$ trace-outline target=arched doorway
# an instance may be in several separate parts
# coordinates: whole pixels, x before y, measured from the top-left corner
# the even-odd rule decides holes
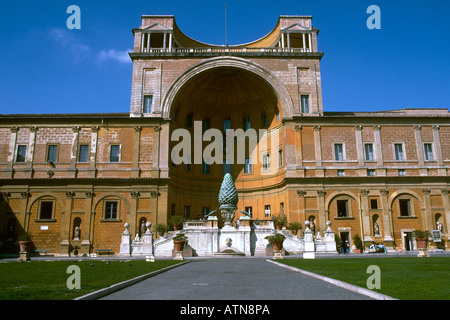
[[[282,122],[283,110],[276,90],[264,77],[245,68],[227,65],[212,68],[208,68],[188,78],[173,97],[170,109],[170,147],[169,176],[171,180],[168,203],[169,214],[183,216],[187,219],[195,219],[217,208],[218,192],[225,173],[230,173],[237,188],[248,201],[237,206],[242,210],[250,208],[254,217],[267,218],[264,208],[271,204],[273,208],[279,207],[266,197],[262,203],[250,199],[257,198],[258,188],[278,184],[283,177],[279,171],[284,165],[283,126]],[[186,141],[178,136],[179,132],[190,135],[190,157],[186,158],[180,147],[180,143]],[[233,144],[227,144],[227,129],[234,131]],[[238,144],[238,135],[244,139],[245,144]],[[174,161],[174,155],[178,155],[183,161]],[[218,134],[222,139],[218,147],[217,142]],[[255,137],[256,146],[251,143]],[[263,132],[270,133],[265,137]]]

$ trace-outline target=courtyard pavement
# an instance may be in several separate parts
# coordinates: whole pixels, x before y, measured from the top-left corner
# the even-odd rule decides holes
[[[113,293],[100,299],[109,300],[312,300],[365,300],[371,298],[309,276],[298,273],[271,263],[264,259],[253,258],[249,259],[243,258],[219,258],[215,259],[193,259],[188,263]]]

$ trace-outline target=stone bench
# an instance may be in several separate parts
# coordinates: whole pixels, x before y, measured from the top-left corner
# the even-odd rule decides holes
[[[42,252],[44,255],[48,255],[46,254],[51,250],[47,249],[38,249],[34,250],[34,252],[40,255],[41,255]]]
[[[95,252],[95,256],[97,256],[97,254],[111,254],[113,253],[111,249],[95,249],[94,252]]]

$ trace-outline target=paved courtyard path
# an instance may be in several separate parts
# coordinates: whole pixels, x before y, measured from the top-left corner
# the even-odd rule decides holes
[[[309,276],[298,273],[271,263],[265,259],[251,258],[218,258],[214,259],[193,259],[191,262],[163,273],[101,298],[107,300],[233,300],[306,300],[310,299],[319,300],[365,300],[370,298]]]

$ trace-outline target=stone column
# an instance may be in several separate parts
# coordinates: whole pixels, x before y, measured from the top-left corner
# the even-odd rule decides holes
[[[18,127],[11,127],[10,130],[11,134],[7,161],[8,161],[7,167],[5,171],[4,177],[7,179],[13,178],[14,172],[13,168],[16,154],[17,136],[19,129]]]
[[[384,167],[382,149],[380,132],[381,128],[378,124],[373,126],[374,130],[374,139],[376,151],[377,169],[377,175],[380,176],[386,176],[386,168]]]
[[[128,229],[129,228],[129,224],[127,223],[126,222],[124,226],[126,229],[122,234],[121,238],[120,251],[119,256],[131,256],[132,252],[132,245],[131,247],[132,241],[132,236]]]
[[[328,208],[325,208],[325,191],[320,190],[318,191],[317,192],[317,197],[319,213],[319,220],[320,232],[323,232],[325,229],[326,222],[328,219],[327,214]]]
[[[27,210],[28,208],[28,201],[31,195],[29,191],[21,192],[20,212],[18,217],[17,218],[25,233],[29,232],[28,231],[29,219],[29,217],[31,213]]]
[[[306,194],[306,191],[301,190],[297,190],[297,192],[299,199],[299,221],[306,221],[306,202],[305,198]]]
[[[135,191],[131,191],[130,194],[131,199],[130,204],[130,213],[128,218],[127,221],[129,224],[129,228],[132,235],[136,235],[138,233],[137,218],[137,213],[138,203],[140,195],[140,193]]]
[[[140,177],[140,169],[139,165],[140,157],[140,142],[142,127],[138,126],[134,126],[135,135],[134,133],[133,150],[133,164],[131,170],[131,177],[136,178]]]
[[[73,132],[72,145],[71,157],[70,162],[69,177],[76,178],[77,176],[76,162],[77,162],[79,139],[79,133],[81,129],[81,128],[77,126],[73,126],[75,127],[72,127]]]
[[[436,159],[438,163],[438,171],[439,175],[443,175],[446,176],[447,174],[447,170],[445,166],[444,165],[442,154],[442,150],[440,141],[440,137],[439,132],[440,128],[439,125],[434,125],[432,126],[433,130],[433,134],[435,151]]]
[[[302,141],[302,126],[300,125],[295,125],[294,129],[295,139],[295,148],[296,166],[297,176],[302,177],[306,176],[305,175],[305,170],[303,166]]]
[[[431,200],[430,196],[431,190],[429,189],[424,189],[422,190],[424,197],[424,210],[422,210],[423,215],[422,219],[423,217],[424,230],[432,230],[433,228],[432,216],[431,207]]]
[[[95,216],[95,212],[92,212],[92,209],[93,199],[95,195],[93,192],[86,192],[85,195],[85,216],[83,228],[83,236],[81,244],[81,248],[80,253],[83,255],[89,255],[91,248],[91,225],[93,225],[93,220]]]
[[[393,209],[389,208],[388,201],[388,194],[389,194],[388,190],[380,190],[381,199],[382,205],[383,218],[384,230],[384,240],[386,248],[389,251],[394,251],[393,246],[394,238],[393,240],[392,219],[392,210]]]
[[[316,176],[321,177],[325,176],[324,175],[324,170],[322,166],[322,162],[321,143],[320,133],[321,131],[321,126],[316,125],[315,127],[314,125],[314,138],[315,148],[316,168]]]
[[[361,125],[358,125],[354,127],[356,128],[355,129],[356,147],[359,170],[358,168],[359,176],[367,176],[367,170],[361,167],[364,167],[364,154],[363,147],[362,134],[361,132],[363,129]]]
[[[26,161],[27,167],[25,173],[25,178],[32,178],[33,176],[33,165],[35,149],[36,137],[38,129],[38,127],[32,126],[31,128],[30,126],[30,131],[29,148],[28,146],[29,152],[27,152]]]
[[[97,151],[98,133],[100,129],[100,127],[98,126],[94,126],[90,129],[92,129],[91,142],[91,146],[89,162],[89,177],[94,178],[96,177],[96,161]]]
[[[59,256],[69,256],[70,246],[70,231],[71,225],[70,221],[73,208],[73,197],[75,196],[75,192],[68,191],[64,194],[66,194],[66,205],[65,203],[66,211],[62,215],[61,220],[60,233],[60,237]]]
[[[447,239],[450,240],[450,204],[449,195],[448,189],[445,188],[441,189],[441,190],[443,202],[445,212],[446,224],[444,227],[443,233],[446,233],[447,235]]]
[[[428,171],[424,164],[424,160],[423,145],[421,135],[421,126],[419,125],[414,125],[414,130],[416,145],[417,154],[419,170],[420,175],[427,175]]]
[[[368,200],[369,191],[367,190],[361,190],[361,210],[362,216],[363,240],[363,246],[365,242],[369,242],[373,241],[373,239],[371,235],[371,229],[372,227],[370,219],[369,206],[369,198]]]

